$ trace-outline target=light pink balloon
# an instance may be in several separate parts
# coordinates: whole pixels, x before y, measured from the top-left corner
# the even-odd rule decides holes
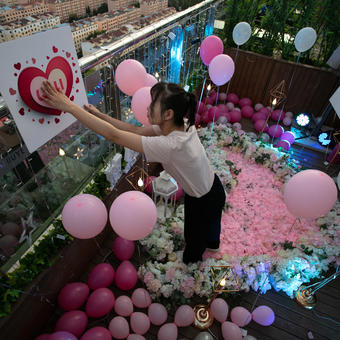
[[[81,340],[112,340],[112,336],[110,332],[106,328],[98,326],[99,327],[94,327],[86,331],[80,339]]]
[[[251,118],[253,116],[254,112],[253,108],[251,107],[253,106],[245,105],[244,105],[241,110],[242,114],[245,118]]]
[[[153,75],[147,73],[145,80],[144,86],[149,87],[153,87],[158,81]]]
[[[245,131],[241,129],[239,129],[238,131],[237,129],[237,133],[240,137],[241,136],[245,134]]]
[[[255,107],[254,107],[256,111],[259,111],[262,107],[263,109],[263,104],[259,103],[255,104]]]
[[[93,268],[89,275],[88,282],[88,284],[89,288],[93,290],[110,286],[114,279],[114,277],[115,273],[113,268],[110,264],[106,263],[100,263]]]
[[[34,340],[49,340],[50,338],[50,334],[49,334],[45,333],[47,334],[42,334],[35,338]]]
[[[238,103],[240,107],[249,106],[253,105],[252,104],[252,102],[250,98],[242,98],[238,101],[240,102]]]
[[[239,306],[237,307],[236,307],[231,310],[230,317],[233,323],[234,323],[240,327],[243,327],[247,325],[251,322],[252,316],[251,318],[251,313],[246,309],[243,307]]]
[[[325,173],[318,170],[305,170],[296,174],[285,184],[284,195],[284,201],[288,209],[293,216],[314,219],[326,214],[331,210],[335,203],[337,198],[337,188],[332,178]]]
[[[227,101],[232,103],[234,104],[238,104],[239,100],[239,97],[235,94],[233,93],[231,93],[227,95]]]
[[[112,309],[114,305],[115,299],[114,295],[110,289],[106,288],[100,288],[93,291],[93,292],[89,297],[85,306],[86,314],[90,317],[94,318],[98,318],[103,316],[109,313]]]
[[[234,110],[241,112],[241,109],[239,107],[235,107]]]
[[[118,196],[114,201],[111,206],[109,215],[112,228],[119,236],[128,240],[139,240],[147,236],[154,228],[157,218],[157,212],[155,204],[150,197],[143,193],[138,191],[128,191]]]
[[[129,96],[133,96],[136,91],[145,85],[147,73],[143,65],[139,62],[135,60],[131,59],[127,59],[120,63],[117,68],[115,74],[115,79],[118,86],[121,91]]]
[[[77,340],[77,338],[71,333],[63,331],[58,331],[60,332],[56,332],[50,335],[49,340]]]
[[[116,271],[115,282],[118,288],[119,288],[123,290],[128,290],[133,288],[136,284],[138,279],[137,272],[134,266],[128,261],[123,261],[119,266]]]
[[[191,306],[187,305],[181,305],[177,310],[175,314],[175,321],[174,319],[175,324],[179,327],[186,327],[192,324],[194,320],[195,314],[194,316],[194,312]]]
[[[82,306],[86,300],[89,294],[90,289],[87,284],[80,282],[74,282],[70,283],[63,287],[58,296],[58,303],[61,308],[66,311],[70,311],[75,310]]]
[[[286,126],[290,126],[292,123],[292,119],[288,117],[285,117],[283,120],[283,124]]]
[[[241,130],[242,129],[242,125],[239,123],[237,122],[232,125],[233,130],[238,131],[236,130]]]
[[[213,58],[209,65],[209,74],[210,78],[214,83],[215,85],[220,86],[221,86],[227,83],[232,77],[234,73],[235,69],[235,67],[233,59],[229,56],[225,54],[220,54]]]
[[[232,111],[234,108],[235,107],[233,103],[232,102],[228,102],[226,105],[229,111]]]
[[[112,319],[109,325],[109,329],[114,339],[124,339],[128,337],[129,333],[129,325],[126,319],[120,316],[117,316]]]
[[[143,288],[138,288],[134,290],[134,291],[131,298],[134,305],[139,308],[146,308],[150,306],[152,302],[151,296],[150,295],[148,291]]]
[[[62,210],[62,223],[67,232],[73,236],[80,239],[88,239],[97,236],[104,228],[107,222],[107,210],[103,202],[95,196],[88,194],[80,194],[69,199]]]
[[[241,120],[242,116],[240,111],[234,109],[234,110],[229,113],[230,114],[230,118],[232,123],[239,122]]]
[[[290,144],[293,144],[295,140],[295,137],[293,132],[289,131],[285,131],[281,136],[281,140],[284,140],[289,141]]]
[[[209,65],[214,57],[223,53],[223,48],[224,48],[222,40],[219,37],[212,35],[210,36],[209,36],[203,40],[200,46],[200,56],[204,64],[207,66]]]
[[[289,150],[291,146],[290,142],[286,140],[280,140],[276,143],[275,147],[277,148],[281,148],[280,147],[285,150],[288,151],[289,151]]]
[[[143,313],[139,312],[134,312],[130,317],[130,321],[131,329],[132,329],[134,333],[142,335],[148,332],[148,331],[150,327],[150,321],[147,315]]]
[[[263,305],[258,307],[252,312],[252,319],[257,323],[263,326],[269,326],[273,323],[275,319],[275,315],[273,311],[270,307]]]
[[[212,303],[210,309],[211,307],[211,311],[215,319],[221,323],[225,322],[227,318],[229,308],[227,303],[224,299],[220,298],[216,298]]]
[[[122,316],[126,317],[131,315],[133,312],[133,304],[131,299],[127,296],[121,295],[116,300],[114,307],[115,312],[119,315]]]
[[[142,87],[135,92],[132,98],[131,105],[132,110],[136,119],[142,124],[149,126],[151,125],[148,119],[147,114],[148,107],[150,106],[152,100],[150,91],[151,87]]]
[[[225,101],[227,98],[227,94],[225,93],[220,93],[219,96],[219,101]]]
[[[279,125],[274,125],[276,124],[272,125],[271,125],[268,130],[268,134],[272,137],[276,138],[280,138],[284,131],[284,129]]]
[[[173,323],[169,323],[162,325],[158,332],[157,339],[160,340],[177,340],[178,333],[178,329],[176,325]]]
[[[153,325],[159,326],[163,324],[167,319],[168,318],[168,314],[166,308],[161,304],[157,303],[153,303],[149,306],[148,311],[148,315],[150,320]]]
[[[134,253],[135,247],[134,241],[128,240],[125,239],[118,236],[114,241],[113,244],[113,252],[116,257],[121,261],[128,260],[132,257],[133,253]]]
[[[58,320],[56,324],[55,330],[56,332],[61,331],[63,331],[71,333],[77,337],[81,336],[85,330],[88,322],[88,318],[85,312],[77,310],[73,311],[67,312],[61,316]]]
[[[268,125],[265,120],[262,120],[261,119],[257,120],[254,124],[254,127],[256,131],[261,132],[263,130],[264,132],[268,131]]]
[[[291,118],[292,119],[294,115],[292,112],[286,112],[285,117]]]
[[[226,322],[222,323],[222,335],[224,339],[225,340],[242,340],[242,333],[239,327],[235,324],[231,322],[225,321]]]
[[[127,339],[128,340],[146,340],[144,336],[137,334],[130,334]]]

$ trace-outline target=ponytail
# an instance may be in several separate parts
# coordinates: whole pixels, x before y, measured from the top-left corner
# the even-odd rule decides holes
[[[195,124],[195,118],[197,106],[197,103],[195,95],[192,93],[186,93],[188,102],[187,113],[186,118],[188,118],[188,125],[187,132],[190,127],[191,126]]]

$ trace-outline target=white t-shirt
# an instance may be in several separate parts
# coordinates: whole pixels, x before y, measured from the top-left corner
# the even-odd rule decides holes
[[[174,131],[165,136],[161,134],[161,129],[156,125],[152,125],[153,129],[158,136],[148,137],[142,135],[142,142],[143,148],[147,161],[152,162],[157,162],[161,163],[163,167],[178,183],[188,195],[195,197],[201,197],[209,192],[214,182],[214,173],[211,167],[203,146],[199,139],[195,126],[191,126],[187,132],[178,131]]]

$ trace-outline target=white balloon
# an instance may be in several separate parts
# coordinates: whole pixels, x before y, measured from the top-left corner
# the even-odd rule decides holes
[[[314,44],[316,40],[317,36],[316,32],[313,28],[309,27],[305,27],[298,32],[295,38],[294,43],[297,51],[302,52],[304,52],[310,49]]]
[[[210,333],[206,332],[200,332],[195,338],[194,340],[214,340],[212,336],[211,337]]]
[[[234,27],[233,32],[233,34],[232,34],[234,42],[239,46],[242,45],[248,41],[251,35],[252,29],[251,31],[251,26],[246,22],[240,22]]]
[[[339,189],[340,189],[340,171],[337,177],[337,184]]]
[[[266,133],[262,133],[261,138],[260,139],[264,142],[269,142],[270,138],[270,136]]]
[[[220,116],[217,120],[217,124],[227,124],[228,122],[227,118],[224,116]]]

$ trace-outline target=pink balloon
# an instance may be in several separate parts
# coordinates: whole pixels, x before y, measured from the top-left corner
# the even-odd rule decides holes
[[[228,314],[229,307],[225,300],[220,298],[217,298],[212,302],[211,307],[211,311],[215,319],[221,323],[225,322],[227,318]]]
[[[134,253],[135,247],[134,241],[127,240],[118,236],[114,241],[113,244],[113,252],[116,257],[121,261],[128,260],[132,257],[133,253]]]
[[[92,269],[92,270],[89,275],[88,284],[89,288],[93,290],[100,288],[106,287],[110,286],[114,279],[114,270],[112,266],[110,264],[106,263],[102,263],[97,265]]]
[[[280,148],[280,147],[285,150],[288,151],[289,151],[289,150],[291,146],[290,142],[285,140],[281,140],[277,142],[275,146],[276,148]]]
[[[153,190],[152,185],[152,181],[157,177],[155,176],[148,176],[145,181],[145,186],[144,190],[147,194],[152,195]]]
[[[259,111],[262,107],[263,109],[263,104],[259,103],[255,104],[255,107],[254,107],[256,111]]]
[[[256,112],[252,117],[252,119],[254,123],[259,120],[266,120],[267,117],[265,113],[263,112]]]
[[[133,304],[131,299],[130,298],[130,297],[122,295],[118,297],[115,303],[114,309],[115,311],[118,315],[126,317],[131,315],[133,312]]]
[[[234,73],[235,69],[235,67],[233,59],[229,56],[225,54],[220,54],[213,58],[209,65],[209,74],[210,78],[214,83],[215,85],[220,86],[224,85],[225,84],[230,80]]]
[[[129,325],[126,319],[120,316],[117,316],[112,319],[109,325],[109,329],[114,339],[124,339],[128,337],[129,333]]]
[[[278,121],[282,121],[285,117],[285,113],[281,110],[277,109],[279,110],[274,110],[272,113],[270,118],[275,121],[277,122]]]
[[[283,120],[283,124],[286,126],[290,126],[292,123],[292,119],[288,117],[285,117]]]
[[[237,129],[237,133],[240,137],[241,136],[245,134],[245,131],[241,129],[239,129],[238,131]]]
[[[128,340],[145,340],[145,337],[141,335],[137,334],[130,334],[127,339]]]
[[[87,284],[80,282],[74,282],[70,283],[63,287],[58,296],[58,303],[61,308],[66,311],[70,311],[75,310],[82,306],[86,300],[89,294],[89,288]]]
[[[195,126],[197,127],[199,125],[201,118],[202,117],[198,114],[195,114]]]
[[[111,334],[106,328],[98,326],[99,327],[94,327],[86,331],[80,339],[81,340],[112,340],[112,336]]]
[[[165,324],[159,329],[157,337],[158,340],[177,340],[178,333],[178,329],[176,325],[173,323],[169,323]]]
[[[219,104],[218,107],[220,111],[227,112],[229,111],[227,105],[225,104]]]
[[[239,123],[237,122],[232,125],[233,130],[238,131],[236,130],[241,130],[242,129],[242,125]]]
[[[183,190],[181,186],[178,184],[177,183],[178,187],[178,192],[177,190],[175,200],[177,201],[181,198],[183,194]]]
[[[114,295],[110,289],[106,288],[98,288],[90,295],[88,299],[85,307],[86,313],[89,317],[96,318],[101,317],[109,313],[112,309],[114,305],[115,299]]]
[[[217,92],[215,91],[211,91],[209,95],[209,97],[213,102],[213,104],[215,104],[217,95]]]
[[[271,125],[268,130],[268,134],[272,137],[276,138],[280,138],[284,131],[284,129],[279,125]]]
[[[284,191],[284,201],[288,209],[293,216],[314,219],[327,214],[335,204],[337,197],[337,188],[332,178],[323,172],[316,170],[305,170],[296,174],[285,184]]]
[[[230,317],[233,323],[234,323],[240,327],[243,327],[247,325],[251,322],[252,316],[251,318],[251,313],[246,309],[243,307],[240,306],[233,308],[231,311]]]
[[[241,112],[241,109],[239,107],[235,107],[234,110]]]
[[[209,112],[209,120],[212,121],[214,120],[214,116],[215,118],[215,122],[216,120],[216,115],[218,111],[218,107],[214,106],[210,108],[208,112]]]
[[[287,117],[293,119],[293,115],[294,116],[292,112],[286,112],[285,117]]]
[[[234,109],[234,110],[229,113],[230,115],[230,121],[233,123],[238,122],[240,121],[242,117],[241,112]]]
[[[131,329],[132,329],[134,333],[142,335],[148,332],[148,331],[150,327],[150,321],[147,315],[143,313],[139,312],[135,312],[131,314],[130,321]]]
[[[61,316],[58,320],[56,324],[55,330],[56,332],[61,331],[63,331],[71,333],[77,337],[81,336],[85,330],[88,322],[88,318],[85,312],[77,310],[73,311],[67,312]]]
[[[117,68],[115,74],[115,79],[118,86],[121,91],[129,96],[133,96],[136,91],[145,85],[147,73],[143,65],[139,62],[135,60],[131,59],[127,59],[120,63]]]
[[[118,196],[114,201],[111,206],[109,215],[112,228],[119,236],[128,240],[139,240],[147,236],[154,228],[157,218],[157,212],[155,204],[150,197],[143,193],[138,191],[128,191]]]
[[[215,121],[217,121],[220,117],[224,116],[225,112],[220,110],[219,108],[218,111],[216,113],[215,117]]]
[[[68,332],[60,331],[58,332],[56,332],[50,335],[49,340],[77,340],[77,338],[72,334]]]
[[[233,93],[231,93],[227,95],[227,101],[232,103],[234,104],[238,104],[239,100],[239,97],[235,94]]]
[[[248,105],[244,105],[241,110],[243,116],[247,118],[251,118],[253,116],[254,112],[253,108],[252,107]]]
[[[201,117],[201,121],[204,125],[205,124],[209,123],[209,115],[208,111],[204,111]]]
[[[50,338],[50,334],[42,334],[40,335],[33,340],[49,340]]]
[[[143,288],[136,288],[132,294],[132,301],[135,306],[139,308],[146,308],[150,306],[152,302],[152,301],[151,297],[148,291]]]
[[[290,144],[293,144],[295,140],[295,136],[294,136],[293,132],[289,131],[284,132],[281,136],[281,140],[284,140],[289,141]]]
[[[254,127],[256,131],[261,132],[263,130],[264,132],[268,131],[268,123],[267,125],[265,120],[258,119],[260,120],[258,120],[254,123]],[[263,129],[264,127],[264,131]]]
[[[118,288],[119,288],[125,291],[126,290],[132,289],[136,284],[138,279],[137,272],[134,266],[128,261],[123,261],[119,266],[116,271],[115,282]]]
[[[231,116],[229,112],[225,112],[224,115],[227,119],[228,122],[231,122]]]
[[[166,308],[161,304],[157,303],[153,303],[149,306],[148,311],[148,315],[150,320],[153,325],[159,326],[166,322],[168,315]]]
[[[145,80],[144,86],[147,87],[152,87],[159,81],[152,75],[147,73]]]
[[[67,232],[73,236],[80,239],[88,239],[97,236],[104,228],[107,222],[107,210],[103,202],[95,196],[88,194],[80,194],[73,197],[67,201],[62,211],[62,223]]]
[[[226,105],[226,106],[228,109],[228,111],[232,111],[234,108],[235,107],[233,103],[232,102],[228,102]]]
[[[238,104],[239,104],[240,107],[249,106],[253,105],[252,104],[252,102],[250,98],[244,98],[240,99]]]
[[[258,307],[252,312],[252,319],[257,323],[263,326],[269,326],[273,323],[275,319],[275,315],[273,311],[270,307],[263,305]]]
[[[206,105],[207,103],[206,107],[206,109],[208,105],[212,106],[212,104],[215,104],[213,97],[209,97],[211,96],[207,97],[205,100]]]
[[[223,48],[224,48],[222,40],[219,37],[212,35],[210,36],[209,36],[203,40],[200,46],[200,56],[204,64],[207,66],[209,65],[214,57],[223,53]]]
[[[258,112],[264,113],[266,116],[267,118],[267,116],[270,112],[270,110],[266,107],[262,107]]]
[[[240,328],[235,324],[231,322],[225,321],[226,322],[222,323],[222,335],[224,339],[225,340],[242,340],[242,334]]]
[[[219,101],[225,101],[227,98],[227,94],[225,93],[220,93],[219,96]]]
[[[151,125],[147,116],[147,111],[152,101],[150,91],[151,87],[140,87],[134,94],[132,98],[131,105],[132,110],[136,119],[142,124],[149,126]]]
[[[179,327],[186,327],[192,324],[194,320],[194,312],[191,306],[187,305],[181,305],[177,310],[175,314],[175,321],[174,319],[175,324]]]
[[[198,114],[202,114],[204,110],[204,106],[205,108],[204,102],[201,101],[200,103],[198,100],[197,105],[197,112]]]

